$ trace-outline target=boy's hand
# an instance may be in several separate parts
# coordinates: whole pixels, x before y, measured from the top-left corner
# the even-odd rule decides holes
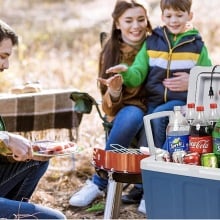
[[[168,78],[169,79],[164,79],[163,84],[163,85],[171,91],[187,91],[188,89],[189,78],[189,74],[185,72],[177,72],[173,74],[176,77]]]
[[[105,71],[107,72],[105,73],[118,73],[127,71],[128,68],[127,65],[123,64],[118,64],[120,65],[116,65],[112,67],[111,67]]]

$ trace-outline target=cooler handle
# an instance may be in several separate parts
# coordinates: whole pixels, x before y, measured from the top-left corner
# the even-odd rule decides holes
[[[152,131],[151,124],[151,120],[154,119],[164,117],[169,117],[169,121],[172,116],[173,116],[174,112],[172,111],[161,111],[163,112],[158,112],[150,114],[147,115],[143,117],[145,130],[146,135],[147,139],[147,142],[149,147],[149,151],[151,155],[154,155],[156,152],[156,148],[154,142]]]

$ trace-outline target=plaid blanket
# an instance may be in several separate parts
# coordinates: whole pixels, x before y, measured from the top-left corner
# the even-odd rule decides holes
[[[70,99],[70,95],[73,91],[77,91],[72,89],[73,90],[47,90],[37,93],[29,93],[16,95],[14,94],[9,94],[0,96],[0,114],[4,119],[7,131],[14,132],[18,132],[39,131],[49,129],[60,129],[65,128],[67,129],[78,128],[82,118],[81,114],[74,112],[74,102]]]

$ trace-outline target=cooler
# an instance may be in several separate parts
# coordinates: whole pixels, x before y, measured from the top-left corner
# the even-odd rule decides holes
[[[144,196],[146,207],[147,219],[220,219],[220,168],[215,168],[203,167],[194,165],[180,164],[155,160],[155,150],[150,123],[150,120],[154,118],[160,117],[160,114],[152,114],[144,117],[144,124],[150,150],[151,156],[142,160],[141,161],[142,180],[144,189]],[[191,70],[189,82],[189,88],[188,92],[187,103],[193,102],[197,105],[204,105],[206,111],[207,113],[210,102],[216,102],[218,105],[218,111],[220,104],[220,66],[215,66],[213,67],[195,67]],[[210,94],[210,87],[212,92]],[[167,112],[163,112],[164,115]]]
[[[155,161],[154,156],[141,160],[142,179],[144,190],[144,195],[146,206],[147,219],[220,219],[220,172],[219,168],[211,168],[192,165],[172,163],[171,162]]]

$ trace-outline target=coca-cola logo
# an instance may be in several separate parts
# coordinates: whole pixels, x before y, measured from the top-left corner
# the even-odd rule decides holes
[[[210,144],[209,141],[210,140],[200,140],[196,142],[192,142],[190,143],[191,147],[199,149],[208,149]]]

